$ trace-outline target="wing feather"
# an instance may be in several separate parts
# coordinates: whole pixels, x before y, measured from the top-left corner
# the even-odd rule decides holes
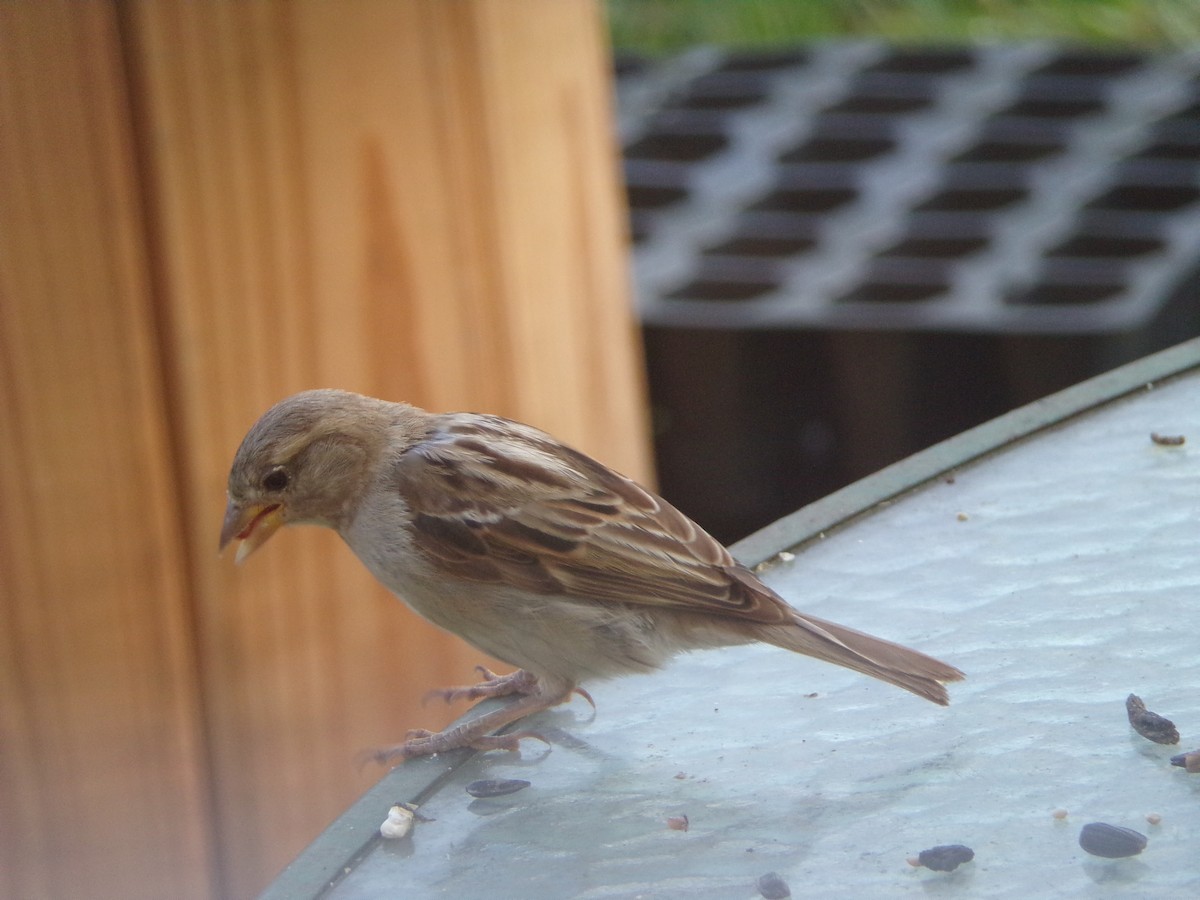
[[[723,546],[667,502],[587,456],[566,447],[537,429],[489,416],[454,414],[440,417],[430,438],[409,448],[396,462],[396,484],[414,517],[417,547],[449,574],[469,581],[510,584],[536,593],[566,595],[593,602],[660,606],[726,615],[743,620],[772,624],[792,621],[793,610],[734,560]]]

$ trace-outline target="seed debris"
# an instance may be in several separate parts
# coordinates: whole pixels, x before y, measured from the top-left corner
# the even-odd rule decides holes
[[[1131,693],[1126,699],[1126,708],[1129,721],[1134,730],[1142,736],[1154,742],[1168,745],[1179,744],[1180,736],[1173,722],[1166,718],[1146,709],[1145,705],[1141,698]]]
[[[1153,443],[1162,446],[1180,446],[1185,444],[1186,438],[1184,435],[1165,435],[1153,432],[1150,436]]]
[[[934,871],[949,872],[961,865],[974,859],[974,851],[970,848],[960,844],[941,845],[921,851],[917,857],[920,864]]]
[[[1105,858],[1124,858],[1140,854],[1146,847],[1148,843],[1146,836],[1131,829],[1100,822],[1084,824],[1079,837],[1079,846],[1090,854]]]

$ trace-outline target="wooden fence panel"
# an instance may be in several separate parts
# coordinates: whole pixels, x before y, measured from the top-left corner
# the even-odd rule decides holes
[[[166,416],[155,318],[147,276],[144,233],[119,38],[113,9],[105,3],[0,4],[0,683],[0,895],[7,897],[212,897],[211,831],[197,669],[184,552],[184,521]]]
[[[602,23],[592,0],[368,0],[229,3],[33,1],[0,5],[0,713],[0,895],[19,897],[249,897],[380,773],[354,768],[356,751],[399,741],[409,727],[441,725],[459,711],[419,705],[426,689],[468,679],[480,654],[422,623],[376,585],[334,535],[307,529],[282,535],[240,570],[215,555],[227,468],[241,435],[268,404],[301,388],[334,385],[441,409],[478,408],[535,422],[636,477],[650,476],[640,356],[630,305]]]
[[[207,726],[214,761],[216,818],[225,883],[236,896],[258,887],[379,773],[353,769],[355,751],[397,741],[410,726],[442,724],[451,711],[419,706],[427,688],[469,679],[480,654],[419,621],[376,585],[331,533],[285,533],[239,571],[213,554],[228,463],[244,430],[269,403],[301,388],[337,386],[439,409],[474,408],[533,421],[638,477],[649,473],[638,345],[627,295],[623,223],[609,106],[609,73],[597,7],[591,2],[480,0],[363,0],[313,3],[138,3],[124,20],[151,226],[151,255],[162,316],[172,433],[177,434],[190,580],[195,593]]]

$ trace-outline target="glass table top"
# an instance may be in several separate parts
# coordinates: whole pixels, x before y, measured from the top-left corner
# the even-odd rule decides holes
[[[789,547],[763,564],[763,577],[797,608],[913,646],[962,668],[969,679],[951,687],[952,705],[944,709],[870,678],[763,645],[684,655],[660,673],[589,685],[597,710],[580,699],[526,722],[553,743],[524,742],[520,753],[457,754],[398,766],[266,892],[296,897],[296,878],[346,874],[329,890],[330,897],[756,898],[758,877],[776,871],[796,896],[1200,897],[1200,777],[1169,764],[1169,756],[1200,747],[1200,369],[1192,368],[1001,446]],[[1080,828],[1094,820],[1132,828],[1150,840],[1141,856],[1111,860],[1090,856],[1077,845]],[[1183,739],[1176,747],[1154,744],[1131,730],[1124,706],[1130,692],[1176,723]],[[949,874],[911,866],[906,859],[940,844],[966,844],[976,857]],[[374,837],[391,803],[413,800],[424,818],[406,839],[385,842]],[[469,797],[464,786],[481,778],[521,778],[530,787],[492,800]],[[1187,436],[1182,446],[1155,444],[1151,433]]]

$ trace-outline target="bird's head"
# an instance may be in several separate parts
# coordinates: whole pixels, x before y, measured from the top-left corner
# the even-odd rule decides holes
[[[241,562],[286,524],[317,524],[337,529],[354,510],[368,481],[371,468],[379,457],[387,435],[388,408],[394,405],[346,391],[316,390],[290,396],[267,411],[248,432],[235,455],[228,481],[228,503],[220,535],[220,550],[236,539],[240,543],[235,561]]]

